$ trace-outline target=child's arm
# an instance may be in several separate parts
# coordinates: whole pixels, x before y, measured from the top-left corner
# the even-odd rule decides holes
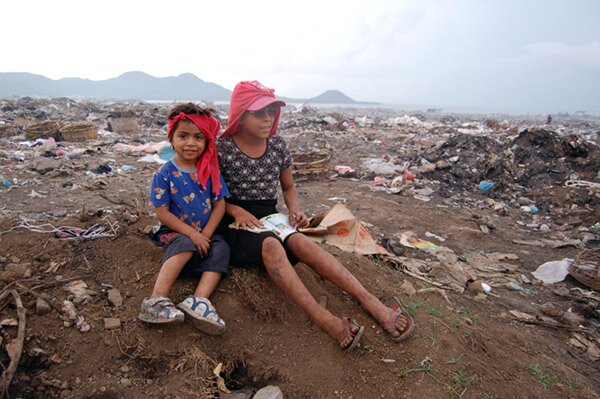
[[[236,228],[250,229],[253,227],[261,227],[262,223],[248,211],[241,207],[230,203],[226,203],[226,213],[234,218],[235,222]]]
[[[295,227],[304,227],[308,226],[308,220],[307,216],[299,210],[298,199],[298,194],[293,179],[291,168],[286,168],[281,171],[280,176],[280,180],[284,201],[289,211],[290,224]]]
[[[202,234],[206,236],[207,238],[211,239],[222,218],[225,213],[225,199],[220,199],[213,202],[213,208],[211,214],[208,221],[206,225],[202,230]]]
[[[198,250],[203,256],[207,256],[210,245],[210,238],[195,229],[181,220],[170,212],[168,206],[162,206],[158,207],[155,207],[156,215],[160,222],[167,226],[172,230],[185,235],[189,237],[196,246]]]

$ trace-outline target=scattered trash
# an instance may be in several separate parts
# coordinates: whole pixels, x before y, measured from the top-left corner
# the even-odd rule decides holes
[[[564,280],[569,273],[569,267],[573,260],[569,258],[565,258],[560,261],[555,261],[547,262],[538,267],[532,274],[535,277],[540,280],[545,284],[553,284]]]
[[[122,328],[121,327],[121,322],[119,318],[105,318],[103,319],[104,323],[104,328],[108,330],[113,330]]]
[[[428,253],[436,253],[442,250],[443,248],[429,241],[423,240],[415,236],[410,232],[406,232],[401,234],[400,241],[401,244],[407,247],[416,248]]]
[[[518,284],[514,282],[510,282],[506,284],[506,288],[511,291],[522,291],[525,289]]]
[[[521,206],[520,210],[521,209],[524,212],[532,214],[534,214],[538,213],[539,210],[538,209],[536,206]]]
[[[132,172],[137,170],[137,168],[133,166],[129,165],[123,165],[122,167],[121,165],[121,170],[123,170],[125,172]]]
[[[426,237],[430,238],[434,238],[441,242],[447,241],[446,240],[446,239],[440,236],[435,234],[428,231],[426,231],[425,234]]]
[[[120,307],[122,305],[123,301],[121,294],[119,290],[114,288],[112,288],[107,291],[107,295],[108,299],[110,305],[116,308]]]
[[[483,180],[483,181],[480,182],[478,188],[483,191],[487,191],[494,187],[496,184],[496,182],[492,182]]]
[[[357,173],[358,172],[354,169],[348,166],[342,165],[336,165],[334,168],[340,177],[356,177]]]
[[[491,286],[480,280],[476,280],[476,281],[471,282],[468,287],[470,291],[476,294],[486,294],[490,293],[492,289]]]
[[[395,174],[398,168],[398,165],[380,158],[369,158],[363,162],[363,167],[372,172],[378,175],[391,175]]]
[[[33,225],[23,220],[16,228],[24,228],[33,232],[44,233],[53,233],[57,239],[91,239],[116,236],[119,227],[117,222],[111,222],[107,219],[105,219],[106,226],[103,226],[96,224],[86,229],[68,226],[55,227],[51,224]]]
[[[71,294],[68,299],[75,304],[85,304],[95,296],[97,292],[90,290],[85,282],[81,280],[74,280],[74,281],[67,283],[63,288]]]

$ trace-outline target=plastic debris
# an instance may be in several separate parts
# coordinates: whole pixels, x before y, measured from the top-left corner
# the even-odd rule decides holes
[[[564,258],[564,260],[547,262],[538,267],[532,274],[535,277],[540,280],[545,284],[552,284],[563,281],[569,273],[569,267],[574,260],[570,258]]]
[[[539,210],[538,209],[536,206],[521,206],[520,210],[521,209],[524,212],[532,214],[534,214],[538,213]]]
[[[486,181],[484,180],[480,182],[478,186],[479,190],[486,191],[490,190],[492,188],[496,185],[496,182]]]

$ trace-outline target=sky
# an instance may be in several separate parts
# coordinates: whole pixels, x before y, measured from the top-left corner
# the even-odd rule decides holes
[[[31,72],[51,78],[78,77],[99,80],[112,78],[129,71],[141,71],[157,77],[173,76],[190,72],[202,79],[231,89],[241,80],[258,80],[286,97],[312,98],[328,89],[338,89],[354,99],[391,104],[517,112],[546,113],[585,111],[600,116],[600,1],[596,0],[361,0],[245,1],[239,0],[204,1],[106,0],[93,2],[61,0],[0,1],[1,72]]]

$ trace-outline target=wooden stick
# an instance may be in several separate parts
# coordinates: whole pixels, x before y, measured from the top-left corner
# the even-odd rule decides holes
[[[63,310],[55,304],[53,300],[45,294],[41,294],[33,290],[26,287],[21,284],[16,284],[19,288],[36,297],[42,299],[48,303],[49,305],[60,313],[63,313]]]
[[[582,328],[572,327],[564,325],[556,324],[556,325],[543,322],[544,321],[530,320],[526,320],[517,318],[513,318],[513,320],[521,322],[525,324],[537,325],[556,329],[563,329],[569,331],[582,332],[583,330]]]
[[[111,198],[107,195],[103,193],[99,193],[98,195],[109,202],[118,205],[125,205],[127,206],[135,209],[136,207],[127,201],[126,201],[121,198],[120,198],[117,200]]]
[[[20,297],[17,291],[13,290],[10,292],[13,295],[17,309],[18,321],[18,332],[16,340],[16,344],[8,368],[3,373],[0,379],[0,392],[3,397],[8,395],[8,390],[18,366],[22,352],[25,335],[26,323],[26,311],[23,305]]]

